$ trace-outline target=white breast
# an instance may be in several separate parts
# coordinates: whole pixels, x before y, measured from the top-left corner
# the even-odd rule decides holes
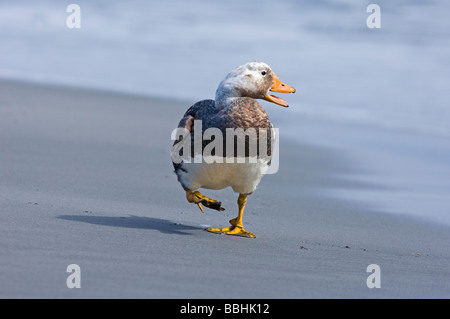
[[[212,157],[210,158],[205,158],[202,163],[192,163],[183,162],[181,168],[178,173],[182,181],[183,185],[187,186],[189,189],[194,190],[201,188],[214,189],[222,189],[230,186],[235,192],[243,194],[251,194],[256,188],[263,175],[267,172],[269,165],[266,160],[258,159],[254,158],[243,163],[236,163],[234,158],[218,158]]]

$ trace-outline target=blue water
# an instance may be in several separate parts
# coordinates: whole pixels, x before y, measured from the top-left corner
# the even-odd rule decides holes
[[[450,224],[450,18],[450,1],[375,1],[381,7],[381,29],[369,29],[366,24],[368,1],[317,1],[176,1],[86,1],[25,0],[21,1],[0,1],[0,77],[46,83],[96,88],[192,101],[213,97],[218,83],[233,68],[248,61],[257,60],[268,63],[281,80],[297,89],[297,94],[286,97],[291,106],[287,111],[268,104],[271,114],[291,139],[339,148],[370,173],[359,178],[370,183],[387,186],[389,191],[338,190],[342,196],[354,198],[384,206],[383,210],[404,213]],[[81,7],[81,29],[68,29],[66,8],[72,2]]]

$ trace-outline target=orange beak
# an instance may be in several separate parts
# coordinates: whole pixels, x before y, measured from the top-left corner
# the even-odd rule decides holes
[[[278,77],[273,73],[274,84],[270,90],[271,91],[281,93],[295,93],[296,90],[280,81]],[[283,99],[273,95],[271,95],[267,93],[264,98],[266,100],[273,103],[280,105],[284,107],[288,107],[288,103]]]

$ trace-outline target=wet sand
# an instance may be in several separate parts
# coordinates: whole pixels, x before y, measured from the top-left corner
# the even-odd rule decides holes
[[[293,144],[281,135],[280,148],[280,166],[277,174],[265,176],[256,192],[249,197],[244,218],[246,229],[257,234],[255,239],[212,234],[203,230],[207,226],[224,227],[237,213],[237,195],[230,190],[204,191],[205,195],[222,201],[226,211],[220,212],[205,209],[204,215],[193,205],[188,203],[173,171],[170,159],[170,134],[187,108],[195,101],[174,101],[114,93],[0,81],[0,298],[367,298],[450,298],[450,233],[448,227],[420,221],[404,215],[395,215],[368,207],[361,202],[329,195],[331,189],[371,187],[341,175],[364,174],[360,171],[354,172],[353,164],[342,159],[337,150],[315,145],[313,141],[304,145]],[[69,264],[79,264],[81,272],[81,289],[69,289],[66,284]],[[373,263],[380,267],[381,288],[368,288],[366,281],[370,273],[365,270]]]

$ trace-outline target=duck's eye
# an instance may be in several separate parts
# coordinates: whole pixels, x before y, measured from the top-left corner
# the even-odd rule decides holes
[[[263,71],[261,72],[262,76],[264,76],[268,73],[265,71]]]

